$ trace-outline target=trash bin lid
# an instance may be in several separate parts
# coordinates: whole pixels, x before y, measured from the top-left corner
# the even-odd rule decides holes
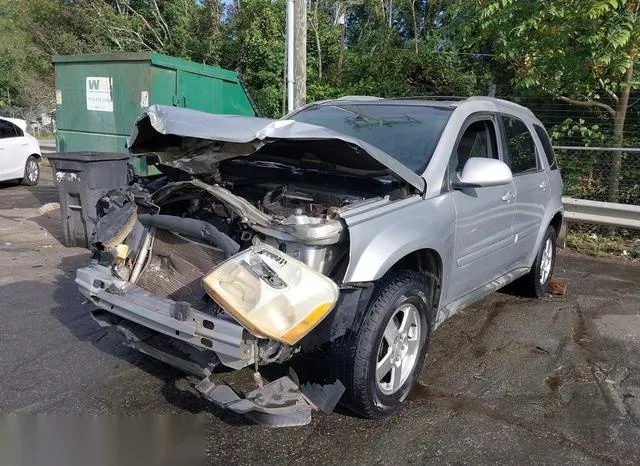
[[[81,152],[59,152],[46,154],[46,157],[51,160],[65,160],[83,162],[96,162],[101,161],[124,160],[129,159],[130,155],[126,153],[102,152],[85,151]]]

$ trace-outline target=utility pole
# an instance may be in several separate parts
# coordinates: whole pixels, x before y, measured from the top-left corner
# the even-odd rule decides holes
[[[287,110],[289,113],[303,105],[306,101],[306,55],[307,33],[306,0],[287,0],[286,37],[287,51],[286,56]]]
[[[306,0],[294,0],[294,97],[294,109],[301,108],[306,102],[306,61],[307,39],[307,9]]]
[[[294,35],[294,0],[287,0],[286,7],[286,43],[287,47],[286,60],[286,67],[287,107],[287,113],[294,111],[294,85],[295,81],[294,68],[294,46],[295,42]]]
[[[341,81],[342,75],[344,56],[345,27],[345,14],[341,13],[337,19],[337,24],[339,24],[341,29],[340,38],[340,44],[338,62],[338,76]]]

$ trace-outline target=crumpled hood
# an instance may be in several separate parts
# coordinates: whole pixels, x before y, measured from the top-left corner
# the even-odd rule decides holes
[[[213,114],[170,106],[152,105],[136,121],[128,145],[132,155],[156,153],[161,164],[180,169],[194,175],[204,174],[211,170],[211,164],[237,157],[264,154],[289,156],[291,161],[303,161],[308,164],[333,166],[355,174],[378,176],[389,174],[410,184],[422,193],[425,188],[425,180],[414,172],[383,151],[363,141],[326,128],[292,120],[277,120],[246,116]]]

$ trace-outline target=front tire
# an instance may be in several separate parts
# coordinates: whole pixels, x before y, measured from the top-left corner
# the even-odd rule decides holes
[[[541,297],[545,295],[550,280],[552,276],[556,255],[556,232],[553,226],[548,227],[533,265],[529,273],[522,278],[523,291],[526,295],[534,297]]]
[[[353,336],[349,345],[339,357],[345,359],[342,365],[345,371],[341,378],[346,388],[344,404],[350,409],[365,418],[376,419],[390,414],[396,410],[408,395],[419,375],[426,353],[429,337],[430,294],[426,277],[416,272],[402,271],[388,277],[378,284],[361,322],[358,333]]]
[[[32,186],[37,185],[39,180],[40,170],[37,158],[33,156],[29,156],[25,164],[25,169],[23,178],[21,182],[24,186]]]

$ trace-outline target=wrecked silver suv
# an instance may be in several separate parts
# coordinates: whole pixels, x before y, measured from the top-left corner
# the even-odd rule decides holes
[[[377,418],[392,412],[403,402],[420,373],[430,334],[447,316],[517,279],[528,294],[542,296],[554,266],[556,237],[562,222],[561,181],[547,132],[530,111],[507,101],[480,97],[458,101],[345,98],[311,104],[281,120],[207,114],[173,107],[152,106],[137,120],[129,143],[131,154],[146,156],[165,175],[144,186],[110,191],[99,203],[100,218],[94,233],[95,257],[89,266],[78,270],[76,281],[82,293],[99,309],[92,314],[101,325],[117,327],[132,347],[204,378],[196,387],[210,401],[275,426],[308,423],[312,407],[329,413],[338,401],[364,417]],[[324,380],[304,383],[293,373],[264,385],[257,366],[285,362],[300,353],[314,353],[323,364]],[[225,385],[214,382],[217,366],[238,369],[255,366],[257,388],[242,398]]]

